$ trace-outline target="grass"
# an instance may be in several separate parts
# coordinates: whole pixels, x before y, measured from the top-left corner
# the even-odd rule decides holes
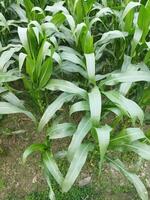
[[[56,199],[59,200],[65,200],[63,199],[68,200],[92,200],[90,199],[97,200],[101,200],[95,196],[97,196],[97,195],[95,190],[90,186],[87,186],[82,188],[76,187],[75,187],[71,190],[70,191],[70,192],[66,194],[62,194],[60,191],[56,191],[56,187],[55,189],[56,195]],[[48,195],[48,191],[45,191],[41,192],[34,192],[30,194],[23,198],[23,200],[49,200]],[[20,199],[12,195],[13,196],[11,196],[6,200],[20,200]]]
[[[5,183],[3,179],[0,178],[0,190],[4,188],[5,187]]]

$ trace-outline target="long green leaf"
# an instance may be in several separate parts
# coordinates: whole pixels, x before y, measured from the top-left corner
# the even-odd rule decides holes
[[[72,105],[70,109],[70,115],[71,115],[76,112],[85,111],[89,111],[89,105],[87,101],[81,101],[79,102],[78,102]]]
[[[136,141],[140,139],[146,138],[146,137],[143,131],[139,128],[128,128],[126,129],[125,130],[125,136],[126,134],[129,138],[130,142],[132,142]]]
[[[75,127],[76,128],[74,124],[70,123],[61,123],[63,124],[58,124],[54,125],[50,128],[48,129],[47,134],[48,134],[50,139],[55,139],[62,138],[70,136],[72,136],[75,131]]]
[[[61,65],[61,69],[66,72],[77,73],[78,73],[83,76],[83,77],[87,79],[88,78],[87,73],[83,68],[78,65],[75,64],[68,61],[64,61]]]
[[[63,6],[64,2],[65,1],[62,1],[54,3],[52,6],[47,6],[45,9],[45,11],[48,11],[54,13],[61,12],[61,11],[67,14],[69,14],[68,10]]]
[[[84,117],[80,122],[75,133],[74,134],[71,142],[68,149],[68,156],[70,160],[72,159],[75,152],[78,148],[82,142],[83,140],[90,130],[92,126],[91,121],[88,117]]]
[[[110,139],[110,133],[112,129],[110,126],[106,125],[100,128],[95,128],[97,135],[99,144],[100,152],[100,172],[101,170],[102,164],[106,153],[107,151],[108,145],[109,147]]]
[[[125,175],[125,176],[135,187],[139,195],[142,200],[146,200],[150,199],[148,197],[148,193],[144,185],[140,179],[136,174],[131,173],[126,170],[123,164],[120,160],[116,160],[114,161],[108,158],[108,159],[111,163],[114,168],[118,170]]]
[[[59,185],[61,186],[63,182],[64,179],[62,173],[61,173],[55,160],[52,155],[48,152],[44,152],[42,157],[44,165],[45,165],[50,173],[54,178]]]
[[[103,34],[101,38],[97,43],[97,45],[102,45],[106,43],[110,43],[112,40],[120,38],[125,39],[125,38],[128,34],[129,33],[119,31],[117,30],[113,30],[115,31],[110,31]]]
[[[97,126],[99,123],[101,116],[101,109],[102,105],[101,94],[99,89],[96,85],[88,95],[89,97],[89,104],[91,115],[91,119],[93,123],[93,125]]]
[[[117,146],[118,145],[122,145],[122,143],[130,143],[136,141],[140,139],[142,139],[146,138],[145,134],[143,132],[140,128],[126,128],[128,129],[123,129],[115,138],[111,139],[111,142],[112,144]]]
[[[68,81],[56,79],[51,79],[48,83],[45,88],[49,90],[55,91],[58,90],[68,93],[75,94],[79,95],[85,98],[87,95],[86,91],[85,90],[80,88],[74,84]]]
[[[99,10],[96,14],[96,17],[99,18],[109,15],[113,15],[113,11],[108,7],[104,7],[106,8],[101,8],[100,11]]]
[[[49,187],[49,191],[50,189],[49,194],[49,199],[52,200],[56,200],[55,194],[53,190],[51,180],[50,182],[50,177],[46,169],[44,170],[46,171],[44,175],[45,175],[46,180]],[[45,168],[46,168],[46,167],[45,166]]]
[[[38,131],[42,131],[42,130],[44,127],[54,115],[63,105],[66,102],[70,101],[73,97],[73,95],[71,94],[64,93],[62,94],[53,102],[48,106],[41,119],[38,127]]]
[[[150,145],[145,144],[141,142],[135,142],[131,144],[126,145],[128,144],[124,145],[129,148],[129,149],[133,151],[139,155],[143,158],[147,160],[150,160]]]
[[[0,114],[4,115],[5,114],[11,114],[22,113],[26,115],[30,118],[35,122],[36,120],[32,113],[28,111],[18,107],[10,103],[4,102],[0,102]]]
[[[131,49],[131,56],[134,56],[135,50],[140,41],[142,37],[143,31],[137,26],[134,33],[133,39],[131,43],[132,48]]]
[[[16,51],[16,48],[11,48],[8,50],[3,52],[0,57],[0,70],[4,70],[3,69],[5,65],[11,58]]]
[[[95,57],[94,53],[89,53],[91,54],[85,54],[86,61],[86,65],[89,79],[91,82],[95,82]]]
[[[40,77],[39,80],[40,78],[39,85],[42,89],[45,85],[46,85],[50,78],[52,73],[52,58],[50,57],[48,58],[47,59],[44,63],[43,62],[42,68],[40,72]]]
[[[21,42],[23,46],[28,53],[30,52],[29,49],[29,47],[27,35],[27,28],[18,27],[18,34]]]
[[[75,53],[71,52],[62,52],[61,55],[61,59],[67,61],[69,61],[75,64],[77,64],[84,67],[85,65],[83,62]]]
[[[102,0],[102,4],[106,7],[107,7],[107,0]]]
[[[64,192],[68,192],[74,183],[80,172],[87,158],[87,156],[90,149],[91,151],[91,145],[85,144],[87,145],[83,144],[85,145],[81,144],[83,145],[79,145],[73,157],[73,159],[71,163],[66,176],[63,182],[62,187],[62,191]]]
[[[114,91],[104,92],[103,92],[106,97],[107,95],[107,98],[111,101],[118,107],[126,114],[130,116],[133,122],[133,123],[137,120],[135,119],[139,119],[140,123],[143,123],[144,118],[144,114],[142,109],[133,101],[129,99],[128,99],[122,95],[118,92],[113,90]]]
[[[130,70],[129,72],[128,70],[127,72],[121,73],[114,73],[109,76],[103,83],[106,85],[114,85],[121,82],[124,83],[122,82],[126,83],[130,83],[142,81],[150,82],[150,71],[134,71],[134,72],[132,71],[134,74],[134,77],[133,75]]]
[[[143,5],[141,5],[138,17],[138,23],[137,21],[138,25],[138,26],[142,31],[142,35],[141,42],[144,43],[147,35],[149,32],[150,21],[149,14],[150,16],[150,11],[149,7],[146,6],[146,7]]]
[[[26,54],[22,53],[20,53],[19,56],[19,70],[21,73],[23,65],[27,56]]]
[[[124,11],[122,16],[123,20],[132,9],[141,5],[139,2],[129,2]]]
[[[2,98],[11,104],[13,104],[13,105],[22,109],[25,110],[25,105],[24,107],[23,101],[20,100],[16,95],[11,92],[8,91],[4,88],[0,88],[0,93],[2,93],[1,96]]]
[[[17,72],[19,71],[17,71],[13,69],[14,70],[10,70],[7,72],[1,72],[0,70],[0,83],[5,83],[14,81],[18,80],[22,78],[20,74]]]
[[[23,156],[23,162],[25,163],[28,156],[33,153],[39,151],[37,152],[41,152],[41,153],[45,151],[46,149],[46,145],[44,144],[33,144],[30,146],[24,151]]]

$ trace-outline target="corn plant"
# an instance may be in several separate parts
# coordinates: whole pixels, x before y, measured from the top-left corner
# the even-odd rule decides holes
[[[40,27],[36,28],[38,27],[32,27],[32,23],[31,23],[28,28],[24,28],[20,27],[18,29],[19,36],[23,46],[25,50],[25,53],[20,53],[19,57],[20,61],[21,59],[22,65],[20,65],[20,71],[26,59],[25,68],[25,75],[23,78],[24,83],[25,87],[36,101],[42,112],[41,92],[44,86],[46,85],[50,78],[52,71],[53,61],[52,63],[53,50],[53,46],[52,48],[50,42],[46,41],[44,33],[42,33],[42,29],[38,30],[41,28],[39,24],[34,24]]]
[[[147,102],[150,78],[149,61],[148,37],[149,29],[149,19],[145,16],[150,16],[149,11],[149,1],[145,4],[141,2],[123,1],[119,2],[111,1],[86,1],[80,0],[74,1],[70,0],[53,3],[46,1],[25,1],[20,8],[24,8],[27,19],[23,26],[19,25],[18,30],[17,48],[3,48],[1,56],[5,62],[1,64],[3,70],[1,78],[1,89],[0,94],[4,102],[0,102],[0,114],[19,113],[24,113],[34,121],[37,126],[37,131],[41,133],[46,132],[45,142],[40,144],[33,144],[24,151],[23,158],[24,163],[30,154],[36,151],[40,152],[43,171],[48,185],[50,189],[49,196],[51,200],[55,200],[55,194],[51,185],[52,178],[57,182],[63,192],[68,192],[75,182],[83,167],[86,162],[88,156],[95,152],[98,154],[99,168],[99,176],[107,163],[123,174],[135,187],[139,195],[142,200],[148,200],[148,193],[144,185],[140,179],[135,173],[131,173],[119,158],[117,152],[134,152],[140,157],[146,160],[150,160],[150,150],[149,139],[143,131],[142,128],[144,120],[144,101]],[[14,81],[19,78],[23,81],[26,91],[30,93],[42,114],[39,122],[31,112],[27,110],[17,96],[10,91],[7,84],[11,81]],[[61,152],[53,152],[51,146],[54,140],[66,138],[70,138],[70,143],[68,147]],[[64,104],[68,105],[70,120],[59,123],[57,111],[61,112]],[[16,79],[11,75],[9,81],[8,74],[12,72],[13,64],[8,64],[11,59],[18,63],[17,71],[19,74]],[[56,99],[45,108],[45,103],[49,98],[46,100],[43,94],[46,93],[57,94]],[[66,175],[59,166],[58,161],[62,158],[68,161],[69,165]],[[138,102],[135,93],[139,86],[146,91]],[[79,123],[76,123],[72,120],[74,115],[80,116]],[[143,18],[147,20],[146,24],[142,23]],[[4,108],[11,105],[6,112]],[[116,156],[112,156],[112,152],[116,152]],[[143,56],[146,57],[146,61],[143,62]],[[109,115],[112,119],[107,121]],[[146,56],[143,50],[146,49]],[[38,10],[38,14],[33,13]]]
[[[0,99],[3,101],[0,101],[0,114],[2,115],[7,114],[11,114],[22,113],[26,115],[33,121],[36,123],[36,120],[32,113],[27,110],[24,105],[22,101],[13,93],[14,89],[10,86],[9,87],[9,83],[20,80],[22,77],[22,76],[18,68],[15,67],[15,65],[17,61],[17,54],[20,50],[21,49],[21,45],[13,44],[15,45],[9,45],[5,47],[1,48],[0,65]]]

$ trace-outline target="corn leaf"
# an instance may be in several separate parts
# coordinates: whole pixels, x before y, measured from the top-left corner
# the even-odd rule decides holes
[[[0,70],[4,70],[3,69],[5,65],[11,58],[16,51],[16,48],[10,48],[10,49],[3,52],[0,57]]]
[[[72,63],[77,64],[84,67],[85,65],[82,60],[82,59],[79,58],[78,55],[74,54],[76,53],[74,52],[69,51],[71,52],[65,52],[65,51],[61,53],[61,59],[64,60],[72,62]]]
[[[78,65],[68,61],[64,61],[61,65],[61,69],[66,72],[74,73],[78,73],[83,76],[83,77],[87,79],[87,73],[83,68]]]
[[[18,32],[19,38],[23,46],[28,53],[30,52],[29,47],[27,35],[27,28],[18,27]]]
[[[150,17],[149,19],[150,12],[149,8],[145,7],[142,5],[141,5],[138,17],[138,26],[142,31],[142,35],[141,42],[143,42],[144,44],[147,35],[149,31],[150,21]]]
[[[78,102],[72,105],[70,109],[70,115],[71,115],[76,112],[85,111],[89,111],[89,105],[87,101],[81,101],[79,102]]]
[[[42,66],[41,73],[40,71],[40,76],[39,81],[40,79],[39,86],[41,88],[43,88],[48,82],[51,76],[53,67],[52,62],[52,58],[50,57],[46,59]]]
[[[142,81],[150,82],[150,71],[134,71],[134,77],[133,74],[130,72],[132,71],[126,71],[128,72],[120,73],[114,73],[109,76],[105,81],[104,79],[104,84],[107,85],[114,85],[120,82],[129,83],[137,82]]]
[[[86,136],[92,127],[91,120],[87,117],[83,117],[79,124],[75,133],[74,134],[71,142],[68,149],[68,156],[70,160],[72,159],[75,152],[78,148],[82,142],[83,140]]]
[[[113,30],[115,31],[110,31],[103,34],[101,38],[97,43],[97,45],[102,45],[108,43],[110,43],[112,40],[120,38],[125,39],[125,38],[128,34],[129,33],[119,31],[117,30]]]
[[[52,155],[53,154],[48,153],[50,152],[45,152],[44,154],[43,152],[42,158],[43,162],[47,169],[54,178],[59,185],[61,186],[63,182],[64,179],[62,173],[61,173],[55,160]]]
[[[93,125],[97,126],[99,123],[101,116],[101,109],[102,105],[101,94],[98,87],[96,85],[88,95],[89,97],[89,104],[91,116],[91,119],[93,123]]]
[[[135,119],[139,119],[140,123],[143,123],[144,118],[144,114],[141,108],[133,101],[129,99],[128,99],[119,93],[120,92],[114,91],[110,91],[108,92],[103,92],[106,97],[111,101],[118,107],[126,114],[130,116],[133,122],[133,123],[137,120]]]
[[[106,153],[107,151],[108,145],[109,147],[110,139],[110,133],[112,129],[110,126],[106,125],[100,128],[95,128],[96,133],[98,138],[100,153],[100,172],[101,170],[102,164]]]
[[[0,102],[0,114],[4,115],[5,114],[13,114],[22,113],[26,115],[35,122],[36,120],[32,113],[28,111],[18,107],[10,103],[4,102]]]
[[[17,70],[13,69],[14,70],[10,70],[7,72],[0,72],[0,83],[3,83],[15,81],[22,78],[20,74],[19,74]]]
[[[125,148],[126,147],[133,151],[146,160],[150,160],[150,145],[145,144],[141,142],[137,142],[139,141],[135,142],[131,144],[125,144]]]
[[[20,53],[19,56],[19,70],[21,73],[23,65],[27,56],[26,54],[22,53]]]
[[[52,186],[48,172],[44,172],[46,173],[44,174],[48,185],[49,187],[49,199],[52,200],[56,200],[55,194],[53,190]],[[47,171],[46,169],[45,171]]]
[[[123,164],[119,159],[114,161],[110,159],[108,159],[111,163],[111,164],[114,168],[118,170],[123,174],[124,174],[127,179],[134,185],[139,195],[139,196],[142,200],[146,200],[150,199],[148,197],[148,193],[144,185],[140,179],[136,174],[131,173],[126,170]]]
[[[54,125],[48,129],[47,133],[50,139],[55,139],[62,138],[70,136],[72,136],[75,131],[76,126],[74,124],[70,123],[61,123],[63,124],[58,124]]]
[[[81,144],[83,145],[79,145],[74,155],[71,163],[66,176],[62,184],[62,191],[64,192],[68,192],[74,183],[80,172],[87,158],[88,153],[91,149],[91,145],[87,144]]]
[[[31,154],[38,151],[39,152],[41,153],[45,151],[46,149],[46,145],[44,144],[33,144],[30,146],[24,151],[23,156],[23,162],[25,163],[28,156],[30,156],[30,154]]]
[[[87,71],[89,79],[91,82],[95,82],[95,57],[94,53],[89,53],[91,54],[85,54],[86,62]]]
[[[73,94],[76,94],[81,96],[85,98],[87,95],[86,91],[85,90],[80,88],[74,84],[68,81],[56,79],[51,79],[48,83],[45,88],[52,91],[60,90],[61,91]]]
[[[50,120],[58,110],[62,107],[64,103],[70,101],[73,97],[73,95],[65,93],[62,94],[53,102],[48,106],[43,115],[41,119],[38,127],[38,131],[42,131],[42,130],[44,127]]]
[[[146,139],[146,137],[142,130],[139,128],[126,128],[128,129],[123,129],[119,134],[118,132],[117,136],[111,139],[110,145],[114,147],[113,148],[123,147],[124,144],[128,144],[127,145],[132,143],[141,139]]]
[[[45,9],[45,11],[48,11],[55,14],[56,13],[61,11],[67,14],[69,14],[68,10],[63,6],[64,2],[62,1],[58,2],[57,2],[51,6],[47,6]]]
[[[134,56],[135,50],[140,41],[142,37],[143,31],[138,27],[136,27],[134,34],[133,39],[131,43],[132,48],[131,49],[131,56]]]
[[[132,2],[132,1],[128,3],[123,13],[122,18],[124,19],[127,15],[132,9],[141,5],[139,2]]]
[[[8,102],[13,105],[17,107],[25,110],[25,105],[24,107],[23,101],[22,101],[14,94],[13,93],[6,90],[4,89],[6,88],[0,88],[0,94],[2,91],[1,97]]]

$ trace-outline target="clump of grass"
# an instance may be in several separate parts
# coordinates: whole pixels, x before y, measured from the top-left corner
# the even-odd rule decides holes
[[[0,190],[4,188],[5,187],[5,183],[3,179],[0,178]]]
[[[59,191],[56,192],[56,199],[59,200],[83,200],[81,199],[86,200],[101,200],[95,196],[97,196],[97,195],[96,191],[91,186],[87,186],[82,188],[76,186],[70,190],[67,194],[63,194]],[[43,191],[39,192],[36,191],[29,194],[23,198],[21,199],[17,197],[15,197],[15,195],[9,197],[7,200],[49,200],[48,195],[48,190]],[[58,187],[54,188],[57,189],[57,188]]]

